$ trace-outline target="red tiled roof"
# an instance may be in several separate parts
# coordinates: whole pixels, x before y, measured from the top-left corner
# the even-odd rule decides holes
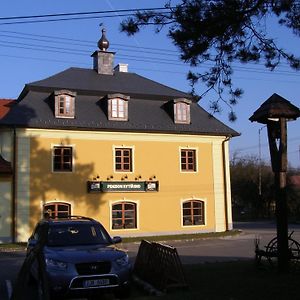
[[[12,170],[11,163],[7,161],[0,155],[0,175],[8,175],[12,174]]]
[[[15,102],[14,101],[16,100],[10,99],[1,99],[0,97],[0,119],[4,117],[9,111],[11,107]]]

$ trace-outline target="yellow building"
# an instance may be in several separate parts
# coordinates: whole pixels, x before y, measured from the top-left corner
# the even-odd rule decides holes
[[[2,166],[12,166],[11,175],[0,176],[0,211],[6,217],[0,216],[0,241],[5,242],[10,240],[23,241],[27,239],[35,223],[47,212],[53,217],[69,215],[83,215],[100,220],[112,236],[139,236],[207,232],[218,232],[232,229],[228,140],[237,133],[207,113],[194,101],[190,95],[129,72],[127,65],[122,64],[113,68],[114,53],[107,51],[107,41],[104,33],[98,43],[100,50],[93,52],[94,69],[71,68],[43,80],[26,84],[16,104],[0,121],[0,129]]]

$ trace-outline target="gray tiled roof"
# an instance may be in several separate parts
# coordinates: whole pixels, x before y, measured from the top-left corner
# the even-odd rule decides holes
[[[70,68],[43,80],[34,82],[27,85],[28,88],[49,90],[58,89],[68,89],[75,90],[81,93],[87,94],[95,94],[122,93],[129,96],[157,99],[169,99],[183,97],[190,97],[190,95],[181,91],[171,88],[154,81],[133,73],[121,72],[116,72],[112,75],[99,74],[92,69],[74,68]]]
[[[99,75],[93,70],[74,68],[70,68],[49,78],[26,85],[18,100],[18,104],[14,106],[10,113],[0,121],[0,125],[14,125],[20,127],[69,129],[88,130],[124,131],[145,132],[157,132],[191,134],[235,136],[239,134],[203,110],[196,102],[191,102],[191,124],[175,124],[172,118],[164,107],[169,100],[182,97],[188,98],[189,94],[171,88],[135,74],[118,72],[113,75]],[[101,99],[109,93],[121,93],[130,96],[129,105],[129,121],[109,121],[105,112],[100,104]],[[77,92],[75,103],[75,119],[63,119],[55,118],[53,108],[52,93],[59,89],[67,89]]]

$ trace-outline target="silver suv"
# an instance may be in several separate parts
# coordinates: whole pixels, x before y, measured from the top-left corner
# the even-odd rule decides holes
[[[97,221],[91,218],[71,216],[66,218],[50,219],[43,220],[38,223],[32,235],[28,241],[27,253],[36,248],[42,244],[41,250],[43,259],[43,264],[46,271],[47,282],[51,295],[55,297],[59,295],[67,295],[85,297],[109,290],[113,290],[117,297],[124,297],[129,296],[130,288],[131,265],[127,253],[117,248],[115,244],[121,242],[121,238],[117,237],[111,238],[103,226]],[[31,274],[35,280],[39,283],[41,276],[40,269],[37,258],[32,265],[31,270]]]

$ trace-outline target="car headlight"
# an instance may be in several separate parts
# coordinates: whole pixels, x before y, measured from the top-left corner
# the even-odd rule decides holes
[[[59,270],[66,270],[67,268],[67,263],[55,260],[50,258],[46,258],[45,262],[47,267]]]
[[[123,267],[124,266],[128,265],[129,261],[129,258],[127,254],[122,257],[116,260],[116,262],[118,265]]]

